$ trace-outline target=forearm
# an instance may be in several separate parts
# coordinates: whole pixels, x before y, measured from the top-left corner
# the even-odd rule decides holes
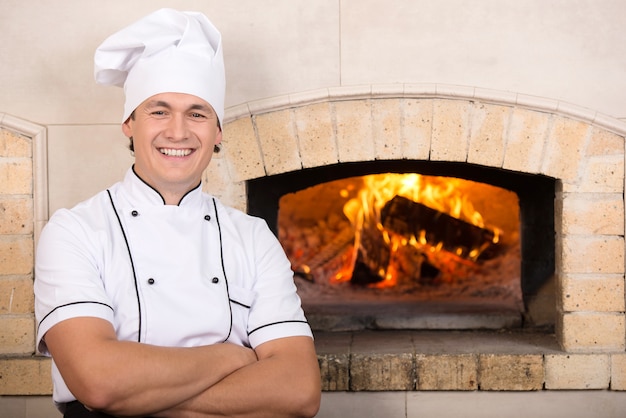
[[[229,417],[270,417],[274,418],[287,417],[311,417],[317,413],[321,394],[319,368],[312,341],[307,337],[293,337],[284,339],[283,346],[290,345],[288,349],[282,349],[274,353],[262,355],[259,361],[237,370],[199,395],[192,398],[169,410],[154,415],[158,417]]]
[[[46,333],[46,343],[69,389],[79,401],[91,408],[122,416],[148,415],[155,411],[167,409],[199,394],[237,369],[256,361],[256,356],[252,350],[230,344],[218,344],[210,346],[187,348],[161,347],[133,342],[118,341],[109,322],[94,318],[75,318],[58,324]]]
[[[232,345],[220,344],[209,346],[189,348],[171,348],[151,346],[135,343],[117,342],[107,349],[110,356],[109,361],[101,363],[100,369],[91,369],[101,382],[96,385],[84,386],[80,390],[89,390],[84,403],[88,406],[115,415],[127,416],[146,415],[172,406],[198,395],[243,365],[239,360],[232,358]]]

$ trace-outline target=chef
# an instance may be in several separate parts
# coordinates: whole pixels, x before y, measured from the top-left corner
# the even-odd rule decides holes
[[[202,13],[161,9],[107,38],[95,52],[95,81],[124,88],[125,100],[122,130],[129,139],[136,160],[123,180],[73,208],[58,210],[41,233],[36,259],[35,282],[38,351],[52,357],[53,400],[66,417],[129,416],[177,417],[190,416],[314,416],[320,404],[320,376],[311,331],[302,310],[287,257],[264,221],[228,207],[202,190],[202,175],[222,139],[225,86],[221,34]]]

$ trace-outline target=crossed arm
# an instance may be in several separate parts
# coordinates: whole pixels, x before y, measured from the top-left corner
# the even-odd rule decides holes
[[[231,416],[236,417],[311,417],[317,413],[320,400],[320,383],[319,370],[312,339],[308,337],[289,337],[266,342],[254,350],[228,343],[188,348],[162,347],[118,340],[110,323],[99,318],[82,317],[65,320],[57,324],[46,333],[45,340],[48,348],[67,385],[77,399],[88,407],[118,416],[191,417]]]

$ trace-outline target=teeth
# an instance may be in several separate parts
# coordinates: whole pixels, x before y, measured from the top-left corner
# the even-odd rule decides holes
[[[173,149],[161,148],[160,151],[162,154],[170,156],[181,157],[189,155],[192,151],[189,149]]]

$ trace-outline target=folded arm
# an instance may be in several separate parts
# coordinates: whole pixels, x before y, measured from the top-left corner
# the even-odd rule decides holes
[[[300,336],[277,339],[265,343],[256,348],[258,361],[237,370],[202,393],[169,410],[156,414],[157,417],[184,417],[188,418],[203,417],[270,417],[275,418],[286,417],[313,417],[318,412],[321,395],[321,386],[318,362],[312,338]]]
[[[257,359],[253,350],[232,344],[219,344],[189,348],[161,347],[133,342],[119,341],[111,324],[104,320],[92,317],[81,317],[65,320],[55,325],[45,334],[45,342],[68,387],[77,399],[90,408],[121,416],[135,416],[148,415],[171,407],[202,393],[225,377],[244,366],[256,363]]]

